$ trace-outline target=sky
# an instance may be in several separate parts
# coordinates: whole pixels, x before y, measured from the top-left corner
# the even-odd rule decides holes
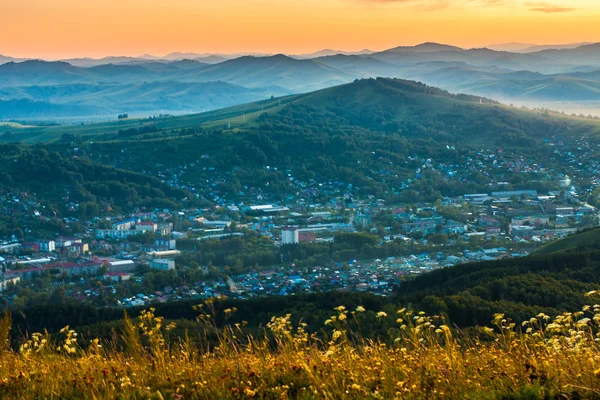
[[[600,0],[254,0],[0,0],[0,55],[52,59],[76,57],[101,57],[111,55],[137,56],[144,54],[163,55],[173,52],[224,53],[254,52],[298,54],[311,52],[326,48],[353,51],[365,49],[382,50],[402,45],[412,45],[428,41],[451,44],[469,48],[501,43],[514,42],[537,44],[560,44],[576,42],[600,42],[598,23],[600,16]]]

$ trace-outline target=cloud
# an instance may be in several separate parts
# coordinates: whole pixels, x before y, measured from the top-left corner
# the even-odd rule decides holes
[[[536,12],[540,12],[549,14],[554,13],[560,13],[571,12],[576,10],[575,8],[559,6],[551,4],[545,3],[526,3],[526,5],[530,7],[529,11]]]
[[[374,4],[405,4],[421,10],[435,10],[448,8],[452,6],[459,5],[477,7],[498,6],[508,4],[515,0],[354,0],[360,2]]]
[[[363,3],[378,4],[405,4],[419,10],[436,10],[448,8],[455,6],[472,7],[488,7],[503,6],[524,7],[533,12],[538,12],[550,14],[553,13],[562,13],[576,11],[576,8],[568,7],[546,2],[530,2],[514,0],[355,0]]]
[[[497,5],[501,5],[509,3],[509,0],[360,0],[364,2],[375,3],[402,3],[421,6],[424,7],[434,7],[439,5],[443,5],[448,6],[460,3],[469,5],[490,6]]]

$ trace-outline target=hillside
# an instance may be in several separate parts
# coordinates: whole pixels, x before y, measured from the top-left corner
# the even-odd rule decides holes
[[[130,210],[136,207],[162,207],[166,208],[181,205],[188,194],[182,190],[172,188],[159,180],[139,173],[118,169],[75,156],[68,157],[40,148],[24,148],[12,145],[0,145],[0,193],[18,194],[30,200],[40,202],[45,209],[39,209],[43,216],[52,216],[55,211],[59,215],[74,215],[78,217],[91,217],[108,214],[112,211]],[[10,220],[12,211],[6,210],[5,217]],[[27,223],[21,219],[20,223]]]
[[[200,114],[193,114],[156,120],[140,120],[118,121],[79,126],[73,125],[24,129],[13,132],[16,136],[10,138],[31,142],[49,142],[59,139],[63,133],[86,136],[95,131],[94,140],[101,140],[103,134],[114,134],[121,130],[146,123],[162,131],[199,125],[206,126],[225,125],[230,124],[237,127],[256,127],[255,120],[261,113],[268,113],[271,118],[277,116],[282,106],[294,105],[310,107],[320,112],[325,112],[344,118],[354,118],[349,121],[351,125],[358,125],[378,130],[393,129],[394,123],[401,122],[405,123],[414,122],[426,126],[429,121],[421,115],[438,118],[437,123],[444,124],[443,118],[457,118],[466,124],[476,123],[484,129],[478,131],[478,137],[485,138],[490,125],[475,121],[477,117],[498,119],[498,123],[515,124],[504,133],[508,134],[511,130],[521,130],[518,126],[523,123],[534,123],[542,121],[536,113],[529,113],[501,106],[492,100],[474,96],[462,95],[454,95],[443,90],[410,81],[380,78],[360,80],[347,84],[310,93],[267,100]],[[359,121],[353,114],[364,111],[370,113],[376,109],[382,114],[377,118],[386,118],[387,127],[366,124],[368,117],[364,117],[365,121]],[[582,120],[551,118],[552,124],[568,123],[588,130],[592,132],[599,126],[595,123]],[[48,97],[54,96],[57,90],[64,90],[57,87],[49,89]],[[454,128],[452,133],[446,132],[453,136],[458,134]],[[441,125],[439,131],[449,130]],[[212,85],[228,86],[217,82]],[[44,91],[40,87],[36,91]]]
[[[3,141],[50,142],[53,149],[67,155],[75,155],[68,144],[77,142],[78,156],[87,156],[98,162],[155,175],[185,166],[185,175],[177,177],[202,192],[204,182],[217,176],[223,183],[208,193],[231,196],[243,186],[265,188],[270,196],[281,196],[296,189],[282,171],[291,170],[299,181],[336,181],[352,185],[353,190],[390,198],[400,195],[405,202],[419,198],[434,200],[442,196],[487,190],[488,184],[500,178],[522,188],[523,178],[514,172],[498,170],[486,176],[469,166],[468,158],[476,155],[473,151],[480,148],[503,149],[498,155],[507,162],[525,157],[545,165],[546,170],[527,183],[527,187],[551,190],[558,184],[552,180],[552,172],[571,173],[569,161],[557,156],[544,141],[556,136],[567,142],[587,135],[592,142],[598,139],[599,125],[593,121],[559,117],[504,107],[484,98],[453,94],[415,82],[386,79],[369,79],[315,92],[244,105],[203,114],[142,120],[127,120],[112,123],[25,128],[2,128],[11,131],[0,136]],[[153,161],[158,153],[167,156],[159,166]],[[432,166],[421,172],[426,159],[432,160]],[[457,172],[449,175],[443,172],[445,168],[453,168]],[[200,159],[198,149],[208,156]],[[265,166],[278,167],[269,170]]]
[[[574,234],[569,236],[564,239],[557,241],[542,247],[534,253],[537,255],[567,254],[587,251],[600,250],[600,228],[596,228]]]
[[[580,309],[588,300],[584,295],[589,291],[600,288],[600,251],[595,247],[586,252],[559,252],[548,255],[548,250],[539,252],[529,257],[491,262],[467,264],[438,270],[420,276],[398,288],[398,298],[401,303],[407,303],[431,313],[445,312],[457,325],[464,326],[486,323],[494,313],[502,312],[519,322],[534,314],[541,312],[555,314],[568,309]]]

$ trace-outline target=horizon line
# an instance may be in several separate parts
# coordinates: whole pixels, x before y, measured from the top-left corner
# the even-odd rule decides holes
[[[218,52],[184,51],[180,50],[172,51],[163,55],[157,55],[146,52],[137,55],[111,54],[96,56],[82,55],[56,58],[54,57],[15,57],[0,51],[0,56],[17,60],[29,61],[36,60],[52,62],[71,60],[94,60],[98,61],[107,58],[124,58],[141,59],[148,58],[148,61],[152,61],[152,58],[159,60],[163,60],[175,54],[191,54],[198,58],[216,56],[227,56],[236,57],[253,56],[264,57],[280,55],[284,55],[290,57],[307,56],[326,51],[340,52],[336,54],[351,53],[359,53],[367,51],[374,53],[382,52],[394,49],[400,47],[415,47],[427,44],[433,44],[445,46],[456,47],[463,50],[484,49],[488,49],[496,51],[519,52],[515,50],[500,50],[492,48],[502,46],[517,45],[526,46],[521,50],[525,50],[532,47],[552,46],[557,47],[578,45],[577,47],[593,44],[599,44],[600,41],[585,41],[555,44],[551,43],[526,43],[516,42],[496,43],[479,46],[463,46],[447,43],[432,41],[426,41],[413,44],[401,44],[393,47],[377,49],[373,47],[356,50],[349,50],[330,47],[323,47],[313,51],[303,52],[283,52],[255,51],[251,50],[247,51]]]

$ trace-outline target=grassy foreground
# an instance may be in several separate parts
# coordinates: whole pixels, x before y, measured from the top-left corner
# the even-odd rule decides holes
[[[344,398],[471,399],[600,398],[600,305],[586,307],[581,311],[563,314],[552,319],[542,313],[519,327],[499,313],[492,324],[468,335],[447,326],[442,318],[402,309],[393,316],[379,311],[377,318],[395,318],[398,325],[393,343],[386,344],[356,337],[349,327],[360,323],[364,308],[347,310],[340,305],[325,325],[325,339],[307,333],[303,324],[293,328],[289,316],[274,318],[267,324],[265,337],[254,338],[244,334],[244,327],[238,324],[218,330],[213,322],[211,301],[197,307],[204,327],[205,343],[193,343],[187,338],[175,339],[168,337],[174,327],[148,310],[134,321],[126,317],[123,331],[112,342],[89,341],[81,343],[76,332],[65,327],[58,338],[51,339],[48,334],[33,334],[15,351],[9,347],[10,315],[6,313],[0,324],[2,347],[0,358],[0,398],[5,399],[204,399],[277,398],[336,399]]]

